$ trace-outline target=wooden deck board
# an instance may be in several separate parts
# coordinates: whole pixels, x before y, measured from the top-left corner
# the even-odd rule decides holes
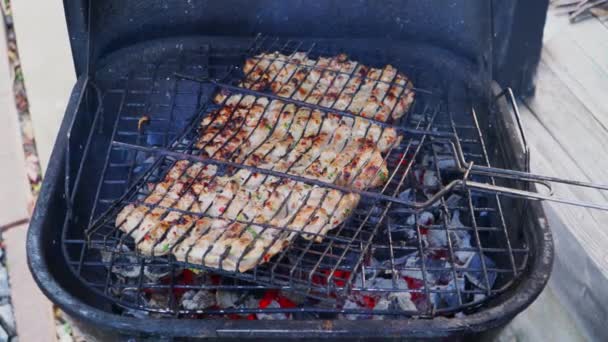
[[[608,101],[604,98],[608,88],[608,31],[596,18],[573,24],[563,24],[564,18],[549,16],[547,23],[547,30],[553,32],[544,38],[543,61],[553,72],[574,94],[588,108],[594,117],[608,128]]]
[[[545,31],[543,51],[536,78],[536,94],[520,103],[520,109],[531,149],[531,169],[536,173],[604,184],[608,184],[608,22],[593,18],[576,24],[570,24],[566,17],[557,17],[550,10]],[[556,245],[556,260],[551,285],[554,292],[560,296],[587,338],[600,339],[605,336],[605,319],[608,315],[608,241],[608,212],[575,207],[546,202],[544,204]],[[608,192],[563,186],[554,186],[557,196],[604,204],[608,204]]]
[[[541,174],[585,181],[593,181],[583,175],[581,168],[577,161],[569,156],[563,148],[559,140],[546,129],[536,115],[526,106],[520,106],[522,119],[526,125],[526,131],[534,134],[528,134],[532,157],[531,162],[532,172]],[[544,206],[552,208],[551,212],[556,213],[558,219],[571,229],[571,233],[576,239],[584,244],[590,258],[599,264],[607,262],[608,231],[605,226],[608,221],[608,212],[546,202]],[[566,186],[557,184],[554,189],[557,196],[585,201],[600,203],[607,202],[605,194],[600,191]],[[608,279],[608,267],[602,270]],[[556,250],[559,254],[559,244]]]
[[[568,87],[552,70],[543,56],[539,66],[536,84],[537,88],[535,96],[525,100],[526,103],[550,135],[554,136],[567,154],[579,164],[582,173],[578,178],[584,175],[589,179],[597,182],[608,179],[608,130],[591,110]]]

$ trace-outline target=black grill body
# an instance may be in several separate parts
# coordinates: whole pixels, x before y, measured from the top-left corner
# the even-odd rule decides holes
[[[491,100],[498,91],[492,84],[493,46],[491,31],[494,24],[491,2],[477,1],[470,4],[409,1],[363,2],[346,3],[339,1],[320,2],[310,1],[278,2],[274,1],[207,1],[166,5],[164,1],[117,1],[95,2],[65,1],[75,64],[79,76],[67,108],[28,235],[28,258],[33,275],[43,291],[87,332],[99,338],[116,340],[133,336],[157,338],[254,337],[258,338],[317,337],[396,337],[439,338],[481,333],[504,325],[534,300],[548,280],[553,258],[553,244],[541,206],[536,202],[505,200],[504,208],[509,227],[518,227],[512,233],[527,251],[522,273],[508,290],[484,303],[483,307],[463,317],[408,318],[379,321],[314,320],[270,321],[201,320],[184,318],[143,318],[125,317],[103,296],[91,291],[74,270],[82,245],[65,243],[80,238],[77,227],[86,227],[102,210],[94,200],[99,194],[99,181],[104,173],[126,174],[119,165],[108,171],[108,158],[122,158],[111,154],[111,144],[114,139],[149,146],[165,146],[183,130],[211,90],[193,82],[176,79],[175,72],[197,77],[218,76],[231,65],[238,65],[256,33],[307,40],[322,38],[328,43],[374,64],[391,63],[400,67],[412,66],[421,71],[416,87],[438,89],[460,122],[471,124],[468,107],[474,106],[481,130],[487,142],[488,157],[494,166],[525,170],[522,145],[505,99]],[[133,133],[137,119],[127,119],[148,111],[160,120],[144,137]],[[105,188],[107,198],[117,198],[129,184]],[[124,99],[125,89],[131,90],[134,96]]]

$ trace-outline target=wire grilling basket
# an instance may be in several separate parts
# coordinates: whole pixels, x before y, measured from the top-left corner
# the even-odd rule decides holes
[[[253,166],[233,161],[233,154],[241,148],[236,145],[229,156],[204,155],[203,148],[195,145],[202,121],[224,106],[230,95],[250,96],[257,100],[264,98],[318,111],[323,121],[333,115],[357,120],[362,114],[328,107],[274,94],[266,89],[246,89],[240,84],[248,75],[235,64],[213,64],[215,59],[229,59],[204,47],[196,58],[195,69],[183,57],[173,65],[151,66],[149,84],[172,78],[170,115],[164,118],[160,134],[146,134],[146,118],[124,115],[126,106],[119,108],[108,157],[92,211],[98,218],[90,224],[83,239],[65,239],[65,253],[75,271],[86,283],[121,307],[177,315],[203,314],[212,315],[265,313],[272,314],[344,315],[348,318],[370,315],[401,315],[427,317],[470,310],[509,288],[525,268],[529,252],[525,233],[512,225],[503,203],[513,203],[500,195],[539,200],[551,200],[603,209],[607,207],[559,199],[530,191],[530,184],[535,183],[550,187],[550,181],[603,189],[607,187],[539,176],[523,171],[506,170],[492,167],[480,125],[471,101],[452,109],[443,92],[404,86],[396,101],[415,93],[415,99],[402,118],[385,120],[366,119],[382,129],[395,129],[402,138],[388,149],[383,157],[389,171],[380,187],[372,187],[323,181],[283,171]],[[290,226],[261,222],[250,244],[231,261],[231,248],[227,248],[212,266],[189,262],[189,249],[181,262],[171,255],[176,245],[186,237],[187,233],[167,247],[162,245],[165,235],[152,243],[151,254],[141,254],[133,238],[116,226],[117,215],[128,205],[147,207],[148,211],[158,210],[162,216],[191,217],[194,221],[217,218],[207,212],[146,202],[157,184],[167,177],[178,163],[201,166],[191,178],[196,180],[206,167],[213,166],[216,171],[207,181],[246,170],[248,174],[337,191],[340,195],[355,194],[360,198],[357,206],[334,228],[325,232],[303,232]],[[287,56],[304,50],[312,59],[336,54],[321,44],[287,41],[258,36],[248,52],[248,58],[267,51],[279,51]],[[184,301],[185,293],[235,293],[234,305],[187,306]],[[197,115],[186,125],[173,126],[171,116],[179,101],[196,99]],[[264,298],[269,291],[276,291],[300,298],[291,300],[294,305],[267,307],[251,302],[251,298]],[[274,238],[245,273],[238,271],[245,257],[266,231]],[[121,166],[129,171],[120,179],[110,179],[108,169]],[[287,235],[288,245],[266,259],[268,250]],[[226,224],[252,225],[246,216],[237,215]],[[341,73],[310,65],[305,71],[333,72],[335,78]],[[181,194],[188,194],[196,183],[186,181]],[[356,77],[367,81],[366,76],[342,73],[348,82]],[[145,104],[151,120],[158,120],[151,105]],[[320,200],[308,220],[313,220],[324,202]],[[118,89],[123,99],[138,91]],[[416,86],[419,72],[412,70],[411,79]],[[218,103],[211,99],[217,94],[227,95]],[[76,259],[68,250],[74,248],[80,252]],[[168,186],[172,186],[188,171],[184,171]],[[191,232],[195,225],[184,225],[183,230]],[[393,81],[385,84],[387,88],[399,86]],[[127,191],[107,190],[116,185]],[[298,194],[291,190],[285,201]],[[508,187],[495,185],[498,178]],[[220,234],[210,245],[223,238]],[[121,124],[126,117],[131,124]],[[229,208],[233,197],[224,206]],[[529,160],[527,148],[524,159]]]

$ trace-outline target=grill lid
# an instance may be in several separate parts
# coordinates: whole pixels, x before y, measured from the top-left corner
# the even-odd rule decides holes
[[[470,2],[465,6],[458,0],[438,1],[388,0],[379,2],[334,0],[328,1],[282,1],[262,0],[240,1],[236,0],[216,1],[192,1],[168,2],[160,0],[111,0],[107,1],[63,0],[77,75],[85,73],[88,65],[95,65],[101,57],[120,48],[151,39],[186,35],[253,36],[258,33],[282,37],[373,38],[411,41],[432,44],[453,52],[478,65],[480,76],[489,77],[491,66],[492,27],[491,2],[485,0]]]

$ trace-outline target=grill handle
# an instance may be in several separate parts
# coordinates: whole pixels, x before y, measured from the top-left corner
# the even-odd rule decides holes
[[[500,178],[506,178],[526,182],[539,184],[549,189],[549,193],[545,194],[541,194],[536,192],[483,183],[468,181],[464,181],[469,188],[474,188],[480,191],[489,192],[515,197],[536,200],[544,200],[583,207],[602,210],[608,210],[608,205],[604,205],[569,199],[554,197],[551,183],[555,183],[588,188],[599,190],[608,190],[608,185],[590,183],[534,174],[530,173],[530,151],[525,131],[523,125],[519,109],[513,92],[511,88],[507,87],[494,97],[494,102],[498,101],[501,97],[505,97],[511,107],[519,132],[523,146],[524,158],[524,172],[520,171],[496,168],[477,165],[469,165],[470,169],[470,173]],[[462,163],[464,161],[462,153],[460,155]]]
[[[523,144],[524,156],[524,171],[530,172],[530,151],[525,132],[523,126],[520,114],[513,91],[510,87],[507,87],[494,97],[494,103],[500,99],[501,97],[505,96],[512,109],[515,119],[520,135]]]
[[[478,191],[503,195],[513,197],[535,200],[543,200],[565,204],[588,208],[608,211],[608,205],[602,205],[589,202],[561,198],[529,191],[483,183],[468,181],[464,187],[473,188]],[[592,186],[597,189],[601,189],[603,187],[596,186]],[[588,185],[580,185],[584,187]]]
[[[555,197],[552,190],[551,183],[608,191],[608,185],[597,184],[554,177],[534,174],[526,172],[483,166],[469,164],[470,173],[474,174],[533,183],[539,184],[544,186],[550,190],[548,194],[543,194],[536,192],[472,181],[462,180],[456,180],[464,187],[472,188],[484,192],[490,192],[515,197],[536,200],[544,200],[588,208],[608,211],[608,205]]]

